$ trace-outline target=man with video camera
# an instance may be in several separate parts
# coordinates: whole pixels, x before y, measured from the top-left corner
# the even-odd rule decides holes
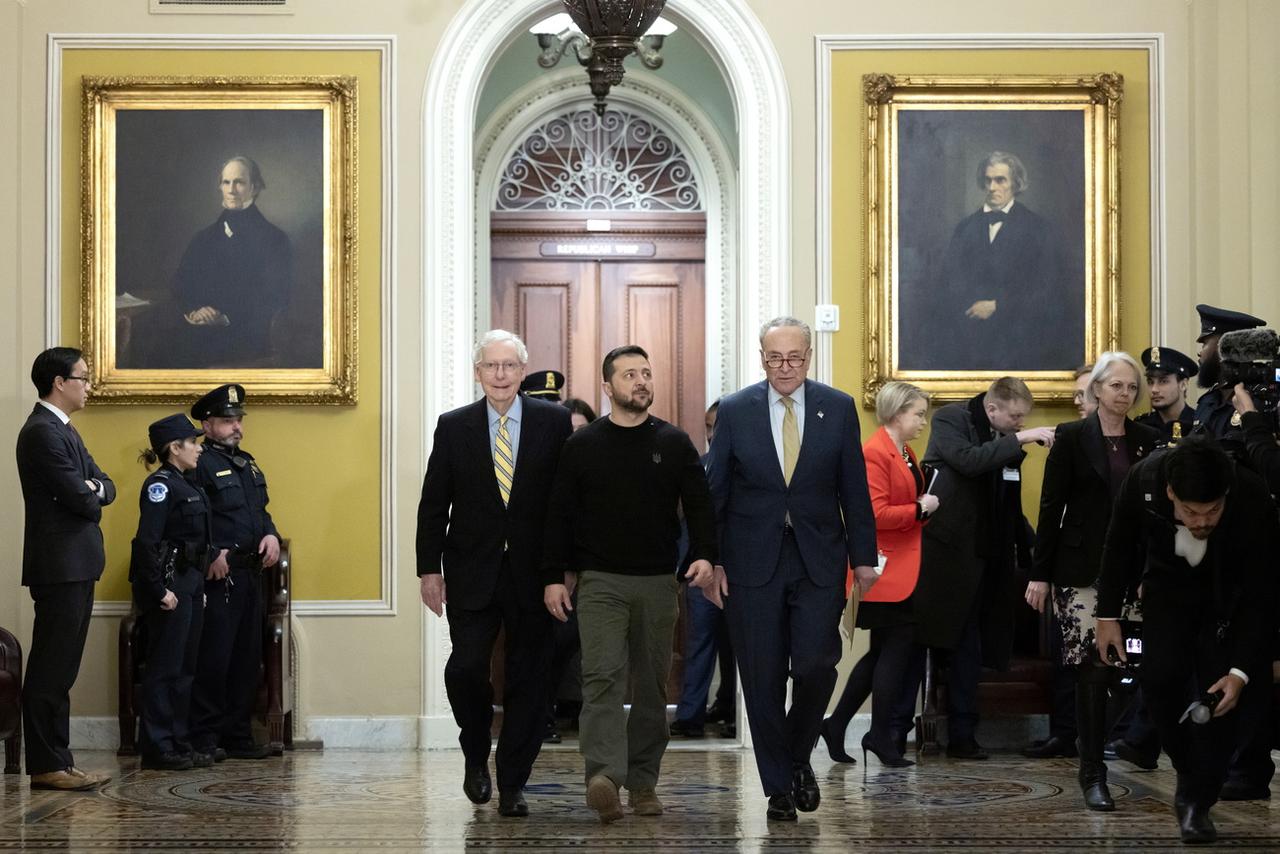
[[[1208,811],[1219,798],[1237,742],[1242,694],[1269,690],[1271,641],[1275,632],[1275,575],[1271,563],[1280,530],[1275,507],[1261,477],[1233,463],[1213,438],[1199,434],[1132,466],[1114,503],[1098,585],[1096,646],[1101,659],[1122,666],[1132,666],[1125,650],[1124,632],[1118,617],[1127,598],[1142,598],[1144,659],[1137,670],[1151,712],[1178,776],[1174,807],[1184,843],[1210,843],[1218,836]]]

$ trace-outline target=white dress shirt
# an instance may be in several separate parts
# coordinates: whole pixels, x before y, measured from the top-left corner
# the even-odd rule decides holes
[[[999,221],[988,224],[989,234],[989,244],[994,241],[1003,224],[1003,221]],[[1007,215],[1014,204],[1016,200],[1012,200],[999,209]],[[996,210],[988,205],[984,204],[983,211],[988,212]]]

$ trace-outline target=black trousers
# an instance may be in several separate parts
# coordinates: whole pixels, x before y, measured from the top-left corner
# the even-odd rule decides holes
[[[264,630],[260,570],[256,568],[233,568],[227,580],[206,580],[203,585],[205,609],[190,711],[190,740],[195,749],[208,753],[216,746],[229,747],[252,743],[251,718],[261,679],[263,634]]]
[[[914,643],[915,627],[912,623],[870,628],[870,648],[854,667],[831,716],[840,730],[846,729],[869,695],[872,699],[872,740],[877,746],[893,744],[904,738],[912,728],[916,696],[923,674],[926,649]]]
[[[154,602],[139,603],[145,608],[142,618],[147,636],[148,648],[142,687],[142,710],[139,723],[139,744],[142,754],[154,756],[170,752],[184,753],[190,748],[188,720],[194,679],[196,673],[204,613],[204,581],[199,572],[189,569],[175,574],[169,588],[178,598],[176,609],[164,611]]]
[[[62,770],[75,765],[69,745],[70,690],[77,678],[94,603],[94,581],[79,581],[44,585],[31,585],[29,591],[34,603],[34,622],[23,687],[22,706],[25,736],[27,773],[33,775]]]
[[[1262,679],[1247,685],[1237,708],[1220,717],[1213,717],[1206,723],[1177,722],[1189,704],[1230,670],[1231,635],[1219,640],[1212,616],[1203,612],[1187,594],[1147,588],[1144,600],[1144,660],[1141,671],[1141,686],[1162,744],[1177,773],[1176,800],[1181,803],[1210,807],[1218,800],[1238,739],[1241,711],[1251,701],[1250,692],[1264,686]]]
[[[836,667],[840,657],[839,619],[845,604],[843,584],[820,588],[809,579],[794,536],[785,535],[776,570],[769,582],[756,588],[734,585],[730,579],[730,593],[726,605],[733,648],[736,653],[758,769],[766,797],[791,792],[794,768],[808,765],[837,676]],[[786,707],[787,676],[791,676],[791,708]]]
[[[546,718],[547,683],[552,641],[551,618],[541,603],[521,602],[505,556],[499,582],[492,601],[481,610],[465,610],[451,605],[446,609],[452,649],[444,671],[445,688],[460,732],[459,740],[467,765],[486,763],[492,746],[491,730],[494,713],[490,663],[499,629],[505,629],[504,655],[503,718],[495,759],[499,789],[520,789],[527,781],[541,747]]]

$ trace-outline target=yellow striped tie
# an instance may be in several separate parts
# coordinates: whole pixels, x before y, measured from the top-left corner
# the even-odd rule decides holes
[[[495,474],[504,507],[508,505],[513,482],[514,464],[514,455],[512,449],[510,436],[507,427],[507,415],[501,415],[493,454]]]

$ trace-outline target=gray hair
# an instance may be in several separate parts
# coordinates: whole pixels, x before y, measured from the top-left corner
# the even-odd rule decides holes
[[[522,339],[514,333],[501,329],[494,329],[485,333],[477,342],[473,351],[473,367],[478,367],[484,359],[484,351],[487,346],[497,343],[511,343],[515,347],[518,360],[522,366],[527,365],[529,357],[528,350]]]
[[[875,401],[875,411],[877,422],[882,425],[886,425],[897,415],[918,400],[924,400],[927,406],[929,399],[929,394],[913,384],[897,381],[889,381],[877,393]]]
[[[976,178],[979,189],[986,191],[986,168],[1000,164],[1008,165],[1010,171],[1013,195],[1017,196],[1027,190],[1030,185],[1026,170],[1022,162],[1016,155],[1001,151],[992,151],[980,160],[977,169]]]
[[[221,178],[221,173],[225,170],[226,166],[232,163],[238,163],[245,167],[249,172],[250,182],[254,189],[254,198],[262,190],[266,188],[266,184],[258,164],[251,158],[241,155],[236,155],[226,160],[219,169],[219,178]]]
[[[803,321],[794,317],[783,315],[771,319],[760,328],[759,341],[762,350],[764,346],[764,339],[767,333],[773,329],[784,327],[792,327],[799,328],[804,335],[806,348],[812,347],[812,331],[810,326]]]
[[[1145,373],[1133,356],[1124,351],[1106,351],[1099,356],[1092,370],[1085,395],[1088,402],[1096,404],[1098,400],[1094,390],[1095,384],[1105,382],[1119,365],[1127,365],[1134,371],[1139,389],[1135,404],[1147,393],[1147,386]]]

